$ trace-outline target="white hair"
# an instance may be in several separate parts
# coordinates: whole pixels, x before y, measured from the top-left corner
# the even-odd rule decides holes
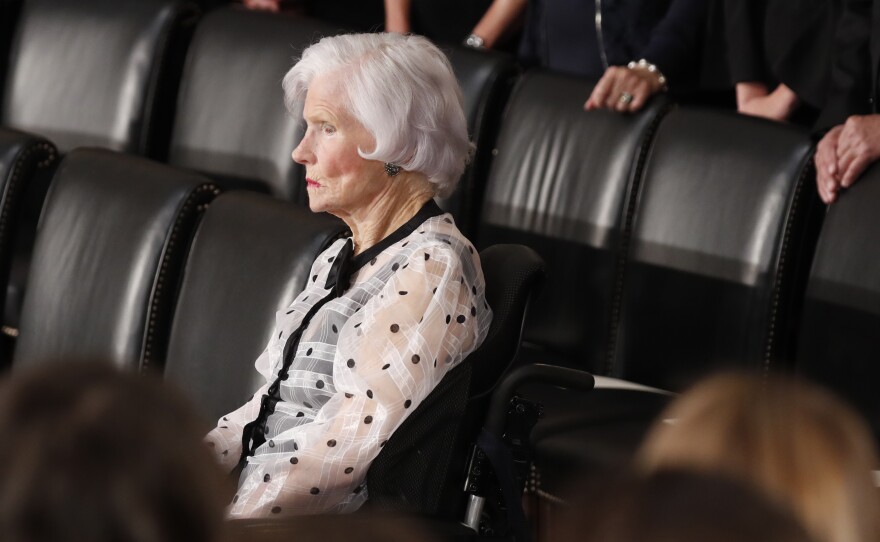
[[[326,37],[306,49],[301,58],[283,78],[286,108],[294,115],[300,115],[309,85],[316,76],[345,70],[342,87],[348,102],[342,105],[375,139],[375,147],[370,153],[359,148],[359,154],[366,159],[394,163],[409,171],[422,172],[434,186],[438,195],[447,196],[452,193],[469,159],[472,146],[468,138],[462,93],[447,57],[427,39],[420,36],[389,33],[351,34]]]

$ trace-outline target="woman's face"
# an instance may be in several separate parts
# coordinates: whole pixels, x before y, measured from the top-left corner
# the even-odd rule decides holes
[[[306,167],[306,178],[310,209],[315,212],[325,211],[345,219],[363,217],[380,195],[391,187],[391,180],[384,172],[383,164],[374,160],[366,160],[358,154],[358,147],[369,153],[374,147],[374,139],[368,131],[347,112],[344,103],[344,92],[335,73],[315,77],[308,90],[303,113],[307,128],[302,140],[292,153],[292,159]]]

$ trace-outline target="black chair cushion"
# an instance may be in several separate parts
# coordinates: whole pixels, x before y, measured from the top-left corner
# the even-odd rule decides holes
[[[440,201],[440,205],[455,216],[457,226],[467,235],[475,233],[495,144],[503,111],[518,72],[514,59],[504,54],[476,51],[462,47],[455,47],[445,50],[462,89],[469,134],[476,147],[472,160],[460,179],[457,189],[451,196]]]
[[[15,38],[0,114],[0,124],[47,135],[64,153],[76,146],[92,145],[141,154],[147,153],[157,97],[164,91],[166,64],[171,60],[168,49],[181,20],[192,15],[190,6],[171,0],[28,0],[23,6]]]
[[[614,375],[643,384],[676,391],[713,369],[730,365],[760,369],[789,358],[793,346],[792,315],[807,272],[807,264],[815,242],[813,222],[819,217],[812,170],[812,148],[809,136],[800,129],[759,119],[712,110],[680,109],[668,114],[659,128],[645,167],[624,279]]]
[[[530,314],[523,339],[539,347],[538,359],[547,362],[566,363],[602,374],[608,371],[606,359],[612,299],[622,231],[627,220],[628,196],[653,130],[664,107],[662,101],[651,102],[639,115],[621,115],[606,111],[583,112],[583,106],[593,87],[589,81],[550,73],[530,72],[523,78],[514,91],[504,117],[484,201],[479,240],[480,247],[495,243],[521,243],[533,247],[548,264],[547,284]]]
[[[231,192],[219,198],[206,213],[198,231],[188,258],[173,323],[165,368],[165,377],[183,388],[206,417],[216,419],[242,405],[262,383],[253,363],[267,344],[274,326],[276,311],[286,307],[304,287],[313,261],[325,246],[345,230],[343,222],[328,215],[318,214],[264,195],[244,192]]]
[[[278,15],[230,7],[213,10],[200,22],[191,45],[181,87],[169,155],[169,163],[200,171],[212,177],[216,182],[268,191],[283,198],[305,204],[307,200],[302,167],[291,160],[291,152],[302,137],[301,119],[293,118],[285,109],[281,81],[303,49],[323,36],[337,33],[336,28],[309,18]]]
[[[874,165],[829,208],[822,227],[805,298],[797,354],[797,365],[800,372],[827,386],[852,403],[866,418],[876,435],[880,438],[880,396],[876,387],[880,373],[880,334],[880,255],[877,251],[880,232],[880,167]]]
[[[22,311],[20,333],[14,357],[14,366],[73,358],[105,360],[124,367],[143,368],[162,359],[170,322],[170,314],[184,255],[187,250],[201,209],[216,195],[216,188],[201,177],[139,158],[100,150],[84,149],[71,152],[58,168],[41,220],[34,249],[29,285]]]

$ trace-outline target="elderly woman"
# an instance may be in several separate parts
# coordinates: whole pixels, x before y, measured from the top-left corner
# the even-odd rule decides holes
[[[288,308],[278,312],[275,332],[255,366],[267,381],[244,406],[222,418],[207,439],[226,468],[240,471],[239,488],[229,512],[232,517],[354,511],[366,501],[365,473],[385,442],[451,368],[482,343],[493,315],[484,298],[484,281],[477,252],[432,198],[450,193],[463,170],[470,151],[461,93],[446,57],[425,38],[392,34],[361,34],[326,38],[308,48],[283,80],[288,109],[296,115],[301,109],[307,130],[292,159],[304,165],[311,210],[329,212],[345,221],[353,235],[335,242],[315,260],[307,286]]]

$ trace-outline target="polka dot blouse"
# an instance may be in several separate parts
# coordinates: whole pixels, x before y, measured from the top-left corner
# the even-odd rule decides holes
[[[349,512],[358,509],[368,497],[365,479],[368,468],[392,433],[431,391],[448,371],[476,348],[484,339],[493,315],[484,298],[484,281],[477,252],[458,230],[451,217],[429,202],[414,218],[377,245],[350,259],[351,285],[337,296],[333,292],[334,263],[351,241],[338,239],[314,261],[307,286],[289,307],[277,313],[275,329],[267,347],[254,364],[266,381],[245,405],[223,417],[205,439],[229,471],[243,465],[238,491],[229,510],[230,517],[252,517],[331,512]],[[261,438],[242,454],[242,433],[256,419]]]

